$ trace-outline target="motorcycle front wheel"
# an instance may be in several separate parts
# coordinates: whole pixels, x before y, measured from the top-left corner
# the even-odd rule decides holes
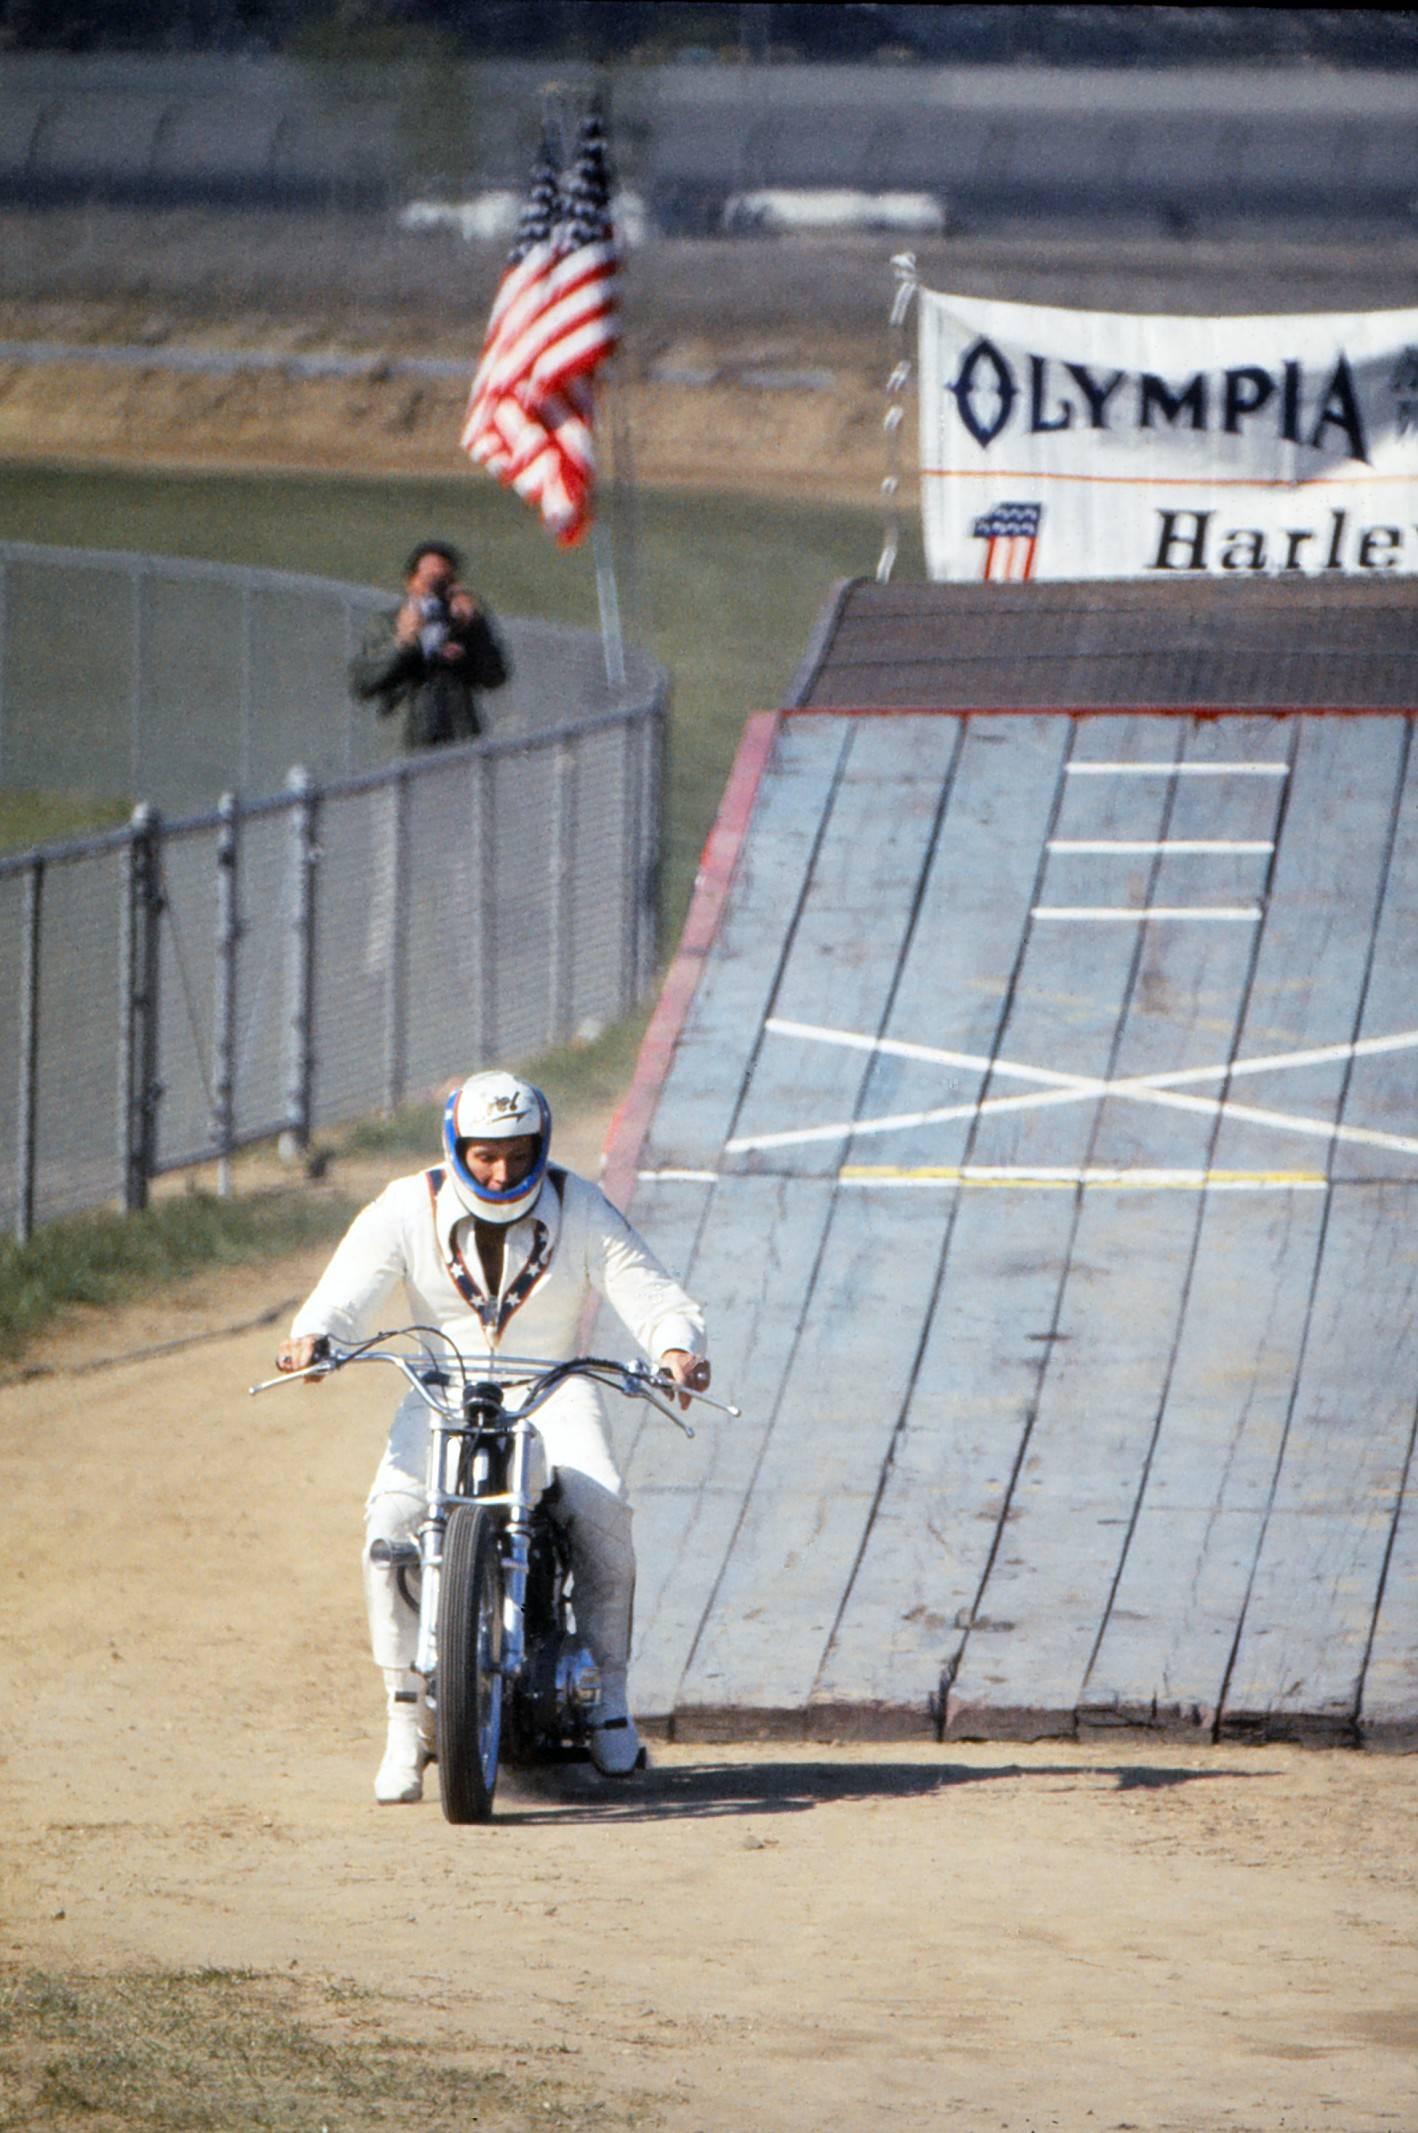
[[[461,1505],[450,1513],[444,1534],[439,1599],[436,1725],[439,1779],[444,1815],[452,1824],[486,1820],[491,1816],[502,1742],[503,1680],[501,1669],[503,1586],[497,1522],[486,1510]]]

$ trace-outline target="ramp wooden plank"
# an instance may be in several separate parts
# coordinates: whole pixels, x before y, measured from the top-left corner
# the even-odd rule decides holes
[[[848,1205],[837,1195],[820,1266],[803,1308],[801,1335],[779,1398],[745,1515],[680,1692],[678,1708],[687,1713],[731,1705],[741,1711],[805,1713],[863,1534],[905,1390],[923,1309],[930,1292],[944,1218],[864,1196]]]
[[[1409,1186],[1372,1185],[1334,1187],[1296,1401],[1222,1710],[1222,1732],[1325,1736],[1357,1731],[1360,1681],[1412,1442],[1415,1385],[1418,1381],[1418,1264],[1411,1225],[1416,1197]]]
[[[1343,1125],[1413,1141],[1418,1138],[1418,749],[1412,746],[1412,723],[1408,723],[1404,782],[1359,1032],[1361,1043],[1373,1045],[1404,1039],[1400,1048],[1359,1055],[1353,1061],[1344,1098]],[[1332,1174],[1348,1179],[1418,1174],[1418,1151],[1346,1140],[1334,1148]]]
[[[1035,1418],[1012,1498],[1007,1528],[979,1598],[978,1613],[997,1628],[986,1638],[967,1631],[947,1708],[947,1731],[958,1736],[979,1729],[1033,1733],[1070,1731],[1136,1502],[1170,1355],[1178,1302],[1177,1263],[1189,1251],[1195,1207],[1180,1194],[1140,1190],[1125,1196],[1089,1191],[1083,1199],[1059,1313],[1059,1329],[1068,1339],[1052,1344]]]
[[[1064,721],[973,719],[969,724],[885,1034],[892,1041],[988,1059],[993,1056],[1029,919],[1070,735]],[[970,1107],[984,1085],[985,1070],[882,1051],[872,1060],[849,1153],[853,1165],[958,1165],[971,1132]],[[963,1115],[913,1124],[888,1122],[952,1107]]]
[[[637,1185],[630,1212],[635,1227],[669,1271],[692,1288],[691,1274],[697,1242],[709,1207],[712,1188],[707,1182],[641,1180]],[[645,1423],[647,1410],[612,1393],[603,1397],[608,1439],[622,1473]],[[589,1353],[628,1360],[635,1352],[635,1345],[612,1308],[602,1303],[596,1310],[588,1339]],[[711,1344],[716,1333],[711,1316],[710,1333]]]
[[[1410,1448],[1406,1489],[1398,1519],[1361,1693],[1360,1736],[1366,1745],[1405,1750],[1418,1746],[1418,1499],[1413,1490],[1415,1466]]]
[[[957,720],[866,722],[854,734],[771,1005],[773,1018],[811,1027],[828,1025],[874,1038],[890,999],[900,957],[908,940],[940,809],[960,741]],[[780,1170],[803,1175],[835,1175],[868,1068],[868,1055],[858,1049],[767,1031],[754,1063],[726,1152],[735,1168]],[[783,1144],[776,1137],[805,1123],[820,1127],[842,1120],[841,1135]],[[758,1136],[769,1136],[769,1145],[753,1146]]]
[[[1292,1398],[1325,1211],[1323,1193],[1291,1197],[1272,1194],[1216,1196],[1205,1205],[1194,1276],[1161,1426],[1142,1501],[1096,1655],[1083,1685],[1082,1703],[1091,1721],[1146,1724],[1186,1731],[1213,1726],[1254,1563]]]
[[[992,1072],[971,1147],[970,1162],[995,1167],[1058,1169],[1083,1163],[1098,1118],[1098,1098],[1078,1101],[1063,1091],[1043,1102],[1047,1090],[1017,1074],[1040,1070],[1089,1077],[1106,1076],[1112,1068],[1122,1015],[1139,951],[1139,929],[1131,924],[1089,924],[1034,919],[999,1044],[1000,1065]],[[1069,777],[1056,831],[1114,838],[1159,838],[1165,826],[1168,784],[1164,778]],[[1184,733],[1158,719],[1109,720],[1109,760],[1163,760],[1178,756]],[[1117,901],[1114,861],[1090,856],[1081,860],[1073,877],[1080,906],[1112,905]],[[1099,759],[1100,733],[1084,726],[1070,763]]]
[[[786,723],[779,733],[771,765],[764,776],[722,927],[677,1045],[642,1157],[642,1168],[716,1169],[776,981],[780,956],[791,932],[840,765],[852,737],[835,722],[806,719]]]
[[[744,1177],[719,1190],[689,1274],[693,1287],[711,1300],[711,1329],[716,1387],[746,1410],[739,1420],[704,1410],[690,1416],[697,1435],[689,1442],[661,1418],[648,1415],[625,1454],[624,1471],[635,1512],[638,1561],[634,1685],[637,1708],[648,1715],[667,1717],[677,1708],[679,1685],[730,1554],[773,1418],[783,1376],[797,1340],[803,1298],[809,1288],[831,1199],[830,1186],[820,1181]]]
[[[1229,721],[1221,737],[1213,726],[1191,727],[1182,758],[1184,768],[1170,795],[1164,837],[1170,850],[1152,857],[1141,900],[1167,911],[1188,912],[1262,905],[1270,862],[1269,852],[1234,853],[1186,850],[1190,844],[1273,844],[1284,794],[1283,778],[1186,774],[1198,765],[1220,772],[1228,761],[1268,761],[1277,757],[1273,721]],[[1146,924],[1141,933],[1138,965],[1116,1062],[1116,1077],[1160,1075],[1226,1065],[1233,1051],[1256,955],[1258,925],[1179,917]],[[1120,1097],[1105,1103],[1091,1159],[1098,1166],[1183,1168],[1208,1163],[1218,1124],[1214,1114],[1137,1097]],[[1185,1084],[1186,1097],[1218,1100],[1223,1088],[1222,1077]],[[1056,859],[1045,888],[1058,895]]]
[[[1391,841],[1395,795],[1405,748],[1402,720],[1301,720],[1295,762],[1257,968],[1236,1058],[1244,1065],[1225,1093],[1230,1111],[1217,1142],[1216,1165],[1227,1169],[1326,1168],[1326,1128],[1335,1121],[1351,1063],[1347,1050],[1359,1033],[1359,1014]],[[1246,1119],[1239,1107],[1265,1109],[1281,1121],[1261,1124]],[[1313,1063],[1287,1063],[1286,1055],[1314,1051],[1325,1055]],[[1264,1059],[1276,1062],[1260,1071],[1249,1070]]]
[[[1059,1271],[1073,1228],[1073,1194],[982,1191],[961,1194],[954,1216],[941,1292],[929,1319],[925,1348],[892,1449],[870,1535],[812,1694],[812,1704],[825,1710],[898,1709],[936,1697],[958,1658],[967,1628],[989,1639],[1001,1632],[976,1606],[992,1552],[1002,1537],[1014,1471],[1036,1407],[1059,1285]]]

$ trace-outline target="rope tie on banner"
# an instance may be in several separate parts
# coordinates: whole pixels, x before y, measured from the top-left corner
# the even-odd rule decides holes
[[[905,398],[915,370],[906,333],[911,306],[920,286],[915,255],[911,252],[894,255],[891,264],[896,283],[889,320],[896,358],[886,383],[887,406],[883,418],[888,470],[881,484],[884,515],[883,545],[875,572],[877,583],[889,582],[899,553],[900,533],[899,497],[902,461],[901,434],[905,416]]]

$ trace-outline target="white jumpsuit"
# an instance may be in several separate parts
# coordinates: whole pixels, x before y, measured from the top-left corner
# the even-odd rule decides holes
[[[530,1213],[506,1227],[501,1287],[490,1297],[468,1214],[442,1168],[398,1179],[357,1216],[294,1321],[291,1336],[328,1335],[346,1343],[368,1335],[397,1282],[404,1283],[410,1321],[441,1328],[464,1356],[475,1360],[498,1350],[550,1364],[577,1354],[584,1311],[593,1291],[606,1298],[652,1361],[674,1348],[705,1353],[703,1314],[598,1188],[571,1172],[550,1172]],[[630,1509],[606,1439],[599,1392],[584,1379],[567,1382],[537,1413],[538,1427],[560,1482],[557,1513],[570,1540],[578,1626],[610,1689],[623,1684],[629,1649],[634,1575]],[[374,1661],[383,1668],[409,1669],[415,1656],[417,1623],[398,1591],[396,1572],[369,1560],[370,1543],[414,1538],[426,1506],[427,1409],[412,1391],[401,1402],[366,1506],[365,1591]]]

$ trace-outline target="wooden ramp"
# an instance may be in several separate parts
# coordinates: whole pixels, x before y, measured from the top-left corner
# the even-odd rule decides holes
[[[1418,1365],[1418,756],[1409,716],[805,712],[751,720],[686,935],[609,1156],[609,1187],[709,1309],[716,1378],[744,1419],[703,1421],[693,1444],[626,1411],[619,1443],[638,1513],[637,1708],[687,1737],[764,1731],[1030,1737],[1124,1723],[1180,1733],[1412,1745],[1418,1735],[1418,1512],[1411,1495]]]

